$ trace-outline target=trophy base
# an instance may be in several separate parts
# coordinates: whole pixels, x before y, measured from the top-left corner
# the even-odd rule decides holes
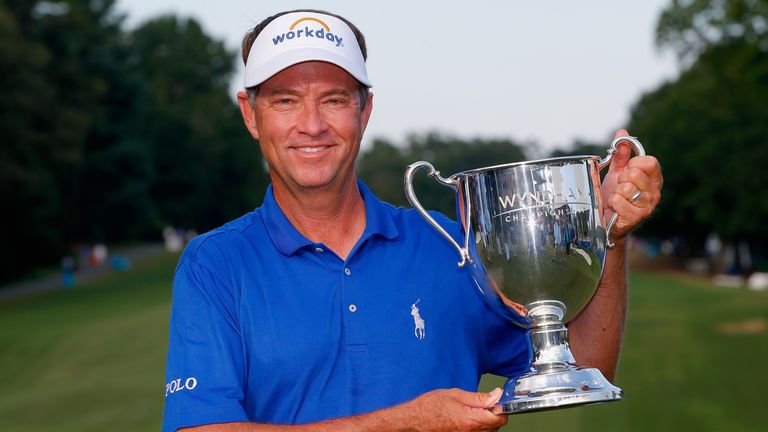
[[[623,391],[609,382],[597,368],[585,368],[570,365],[564,368],[547,372],[532,372],[524,375],[514,380],[508,379],[504,388],[504,395],[497,408],[505,414],[516,414],[590,404],[622,400]]]

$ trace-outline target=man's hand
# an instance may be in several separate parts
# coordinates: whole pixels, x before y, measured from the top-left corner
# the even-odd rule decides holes
[[[631,146],[621,143],[612,158],[609,169],[602,183],[602,197],[607,206],[605,213],[606,221],[616,212],[619,216],[610,234],[611,240],[617,243],[622,243],[628,234],[644,220],[650,216],[660,201],[663,179],[660,165],[657,159],[652,156],[641,156],[631,157]],[[623,129],[616,132],[615,137],[628,136],[628,132]]]
[[[343,431],[368,432],[406,432],[494,431],[506,424],[508,416],[493,414],[490,410],[499,400],[502,393],[501,388],[488,393],[477,393],[454,389],[442,389],[426,393],[406,403],[366,414],[301,425],[279,425],[248,423],[228,423],[207,425],[183,430],[201,432],[335,432]]]
[[[507,416],[494,414],[490,410],[500,399],[502,391],[498,388],[489,393],[480,393],[468,392],[457,389],[444,389],[432,391],[424,394],[413,400],[395,408],[403,411],[408,419],[405,423],[409,430],[429,432],[448,431],[493,431],[505,425],[507,421]]]

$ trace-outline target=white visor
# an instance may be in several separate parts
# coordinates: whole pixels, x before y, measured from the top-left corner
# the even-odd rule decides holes
[[[272,21],[262,30],[251,47],[245,67],[245,88],[257,86],[287,67],[307,61],[322,61],[334,64],[342,68],[367,87],[373,86],[368,78],[365,61],[355,35],[347,24],[338,18],[328,15],[309,12],[293,12],[278,17]]]

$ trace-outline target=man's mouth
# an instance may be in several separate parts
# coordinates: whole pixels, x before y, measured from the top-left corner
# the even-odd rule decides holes
[[[304,153],[314,153],[319,152],[327,148],[326,146],[323,146],[319,147],[298,147],[297,150]]]

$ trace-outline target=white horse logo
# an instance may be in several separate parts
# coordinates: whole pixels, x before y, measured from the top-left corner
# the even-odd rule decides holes
[[[425,338],[425,322],[419,314],[419,310],[416,306],[420,300],[419,298],[416,303],[412,304],[411,311],[411,315],[413,316],[415,328],[414,333],[417,338],[421,340]]]

